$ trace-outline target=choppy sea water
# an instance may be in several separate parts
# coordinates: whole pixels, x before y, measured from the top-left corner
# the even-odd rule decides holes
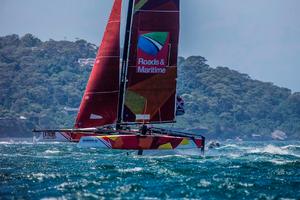
[[[204,157],[192,155],[188,156],[175,155],[171,156],[138,156],[132,151],[128,156],[126,152],[94,149],[82,149],[71,143],[49,143],[33,144],[29,142],[0,142],[0,199],[46,199],[50,198],[69,199],[108,199],[112,198],[131,199],[220,199],[300,199],[300,142],[226,142],[219,149],[207,150]]]

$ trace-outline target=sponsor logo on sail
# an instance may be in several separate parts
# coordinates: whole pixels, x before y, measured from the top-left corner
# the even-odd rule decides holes
[[[150,120],[150,115],[148,114],[136,114],[136,120]]]
[[[167,32],[140,32],[138,40],[137,63],[137,67],[136,72],[138,73],[155,74],[162,74],[166,73],[166,68],[168,64],[169,41],[169,33]]]

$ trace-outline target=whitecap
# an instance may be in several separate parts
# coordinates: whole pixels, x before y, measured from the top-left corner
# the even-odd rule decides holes
[[[56,154],[61,152],[58,150],[47,150],[43,153],[50,154]]]
[[[143,170],[143,168],[139,167],[134,167],[134,168],[120,169],[117,170],[120,172],[138,172]]]
[[[178,177],[179,175],[179,174],[173,171],[166,168],[160,168],[157,170],[157,174],[162,175],[164,175],[174,177]]]
[[[242,167],[238,165],[233,165],[231,166],[227,167],[230,169],[237,169]]]
[[[237,153],[232,153],[228,154],[228,157],[235,159],[235,158],[239,158],[241,155]]]
[[[31,144],[29,145],[34,144],[32,142],[28,141],[17,140],[17,141],[10,139],[12,140],[6,141],[0,141],[0,144],[8,145],[17,144],[26,144],[24,145]]]
[[[0,141],[0,144],[5,144],[3,145],[12,144],[15,142],[11,141]]]
[[[246,183],[240,182],[238,184],[244,187],[253,187],[255,185],[251,183]]]
[[[201,182],[196,185],[199,187],[207,187],[211,185],[211,182],[208,181],[204,179],[202,179],[199,181]]]
[[[55,174],[49,174],[39,173],[35,173],[31,175],[33,176],[31,177],[38,179],[39,181],[43,181],[44,178],[53,178],[53,179],[57,177]]]
[[[280,148],[284,149],[295,149],[300,148],[300,145],[287,145]]]
[[[235,144],[229,144],[219,147],[218,148],[218,149],[229,148],[239,148],[241,147]]]
[[[261,148],[257,148],[251,149],[247,152],[250,153],[267,153],[271,154],[286,155],[290,155],[290,152],[287,150],[277,146],[271,145],[270,144],[265,147]]]
[[[291,163],[294,163],[296,161],[286,160],[273,159],[268,161],[270,161],[270,162],[275,164],[278,165],[283,165]]]
[[[39,180],[39,181],[43,181],[43,180],[46,176],[46,174],[40,173],[35,173],[37,174],[32,174],[32,178],[33,177]]]

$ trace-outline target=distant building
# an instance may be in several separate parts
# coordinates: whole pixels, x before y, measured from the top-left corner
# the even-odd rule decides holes
[[[78,62],[81,67],[89,67],[94,65],[95,59],[96,58],[82,58],[78,59]]]
[[[76,112],[80,109],[78,108],[76,108],[66,107],[65,105],[64,109],[65,111],[72,112]]]
[[[28,119],[24,116],[20,116],[19,119],[21,120],[25,120]]]

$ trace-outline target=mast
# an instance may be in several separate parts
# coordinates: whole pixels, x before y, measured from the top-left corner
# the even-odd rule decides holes
[[[124,99],[125,95],[124,95],[126,87],[126,82],[127,80],[126,75],[127,77],[128,60],[129,46],[130,42],[131,30],[132,22],[133,10],[134,0],[129,0],[128,4],[128,8],[126,24],[125,36],[124,40],[123,53],[122,60],[121,73],[120,86],[120,90],[118,104],[118,116],[117,121],[116,128],[119,129],[121,128],[121,124],[123,121],[124,103]]]

